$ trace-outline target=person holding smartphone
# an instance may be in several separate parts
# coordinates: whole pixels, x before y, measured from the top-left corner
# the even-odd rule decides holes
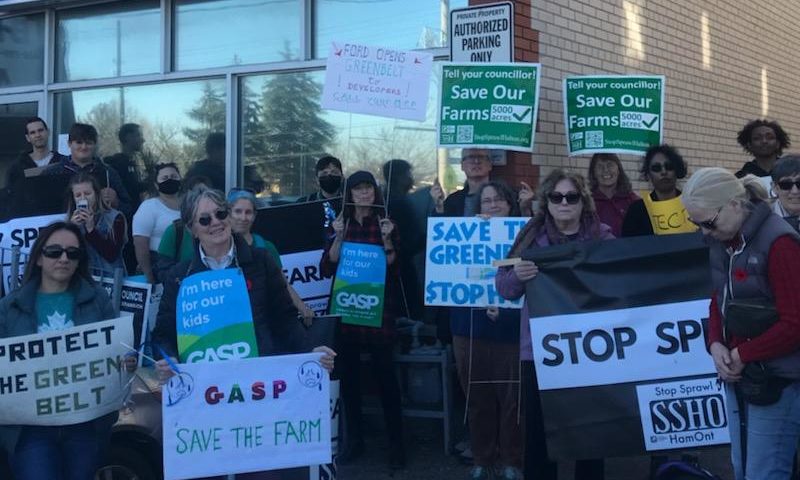
[[[127,239],[127,223],[123,214],[117,210],[106,206],[105,202],[100,201],[100,188],[95,178],[87,172],[81,172],[72,177],[68,186],[68,205],[67,220],[77,225],[85,236],[87,243],[87,253],[89,260],[89,268],[93,274],[103,276],[113,276],[115,268],[125,268],[122,255],[122,251]]]

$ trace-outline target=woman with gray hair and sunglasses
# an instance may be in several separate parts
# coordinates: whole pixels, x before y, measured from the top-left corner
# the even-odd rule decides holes
[[[772,212],[767,200],[767,193],[757,177],[748,175],[740,179],[723,168],[703,168],[694,173],[686,185],[681,199],[691,220],[701,229],[709,243],[712,291],[709,313],[707,344],[720,380],[725,381],[732,461],[735,479],[762,480],[787,479],[791,477],[793,461],[800,436],[800,300],[796,288],[800,281],[800,235],[786,222]]]
[[[278,354],[297,353],[301,352],[305,332],[298,319],[298,313],[288,292],[286,281],[280,268],[265,250],[251,247],[242,236],[232,232],[228,204],[222,191],[202,188],[193,189],[186,194],[181,205],[181,218],[190,231],[194,241],[194,255],[192,259],[178,263],[166,276],[157,322],[153,332],[153,341],[169,356],[177,357],[176,303],[181,281],[190,275],[209,270],[218,270],[228,268],[239,268],[243,272],[247,286],[259,353],[262,356]],[[321,346],[313,350],[324,353],[321,363],[328,371],[332,370],[335,353],[329,347]],[[166,360],[162,359],[155,365],[160,377],[163,381],[173,374]]]

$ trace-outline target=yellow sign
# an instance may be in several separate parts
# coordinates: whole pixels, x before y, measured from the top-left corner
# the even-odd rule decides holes
[[[657,201],[653,201],[650,196],[649,192],[641,192],[641,197],[645,204],[646,208],[654,233],[658,235],[689,233],[696,231],[698,227],[688,220],[688,215],[681,201],[679,196],[669,200]]]

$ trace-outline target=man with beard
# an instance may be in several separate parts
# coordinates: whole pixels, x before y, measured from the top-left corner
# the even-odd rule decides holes
[[[634,236],[660,234],[688,233],[697,230],[696,226],[689,221],[680,200],[681,191],[677,187],[677,180],[685,178],[688,169],[687,164],[675,148],[665,144],[651,147],[645,152],[641,172],[642,177],[650,182],[653,188],[652,193],[641,192],[641,198],[630,205],[623,221],[622,228],[622,236]]]
[[[24,170],[35,168],[39,168],[58,163],[65,157],[54,150],[48,150],[49,130],[45,121],[39,117],[31,117],[26,121],[25,132],[26,141],[31,145],[32,150],[28,152],[23,152],[9,169],[7,176],[6,186],[13,189],[15,184],[25,178]]]
[[[753,160],[746,163],[736,174],[736,178],[741,178],[748,174],[752,174],[758,177],[770,177],[773,166],[784,150],[790,146],[790,140],[788,135],[777,122],[759,119],[748,122],[738,134],[737,140],[744,150],[754,156]]]

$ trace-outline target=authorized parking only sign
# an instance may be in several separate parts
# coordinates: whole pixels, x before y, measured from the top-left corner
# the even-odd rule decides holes
[[[439,111],[438,145],[444,147],[481,147],[531,152],[534,144],[534,132],[538,109],[540,64],[523,63],[482,64],[447,63],[443,65],[441,100]]]
[[[570,155],[598,153],[619,153],[642,154],[651,146],[662,144],[665,76],[585,76],[565,78],[563,82],[564,121]]]
[[[513,61],[514,17],[514,8],[511,2],[493,4],[454,9],[450,13],[450,47],[451,61],[458,62],[492,63]]]

